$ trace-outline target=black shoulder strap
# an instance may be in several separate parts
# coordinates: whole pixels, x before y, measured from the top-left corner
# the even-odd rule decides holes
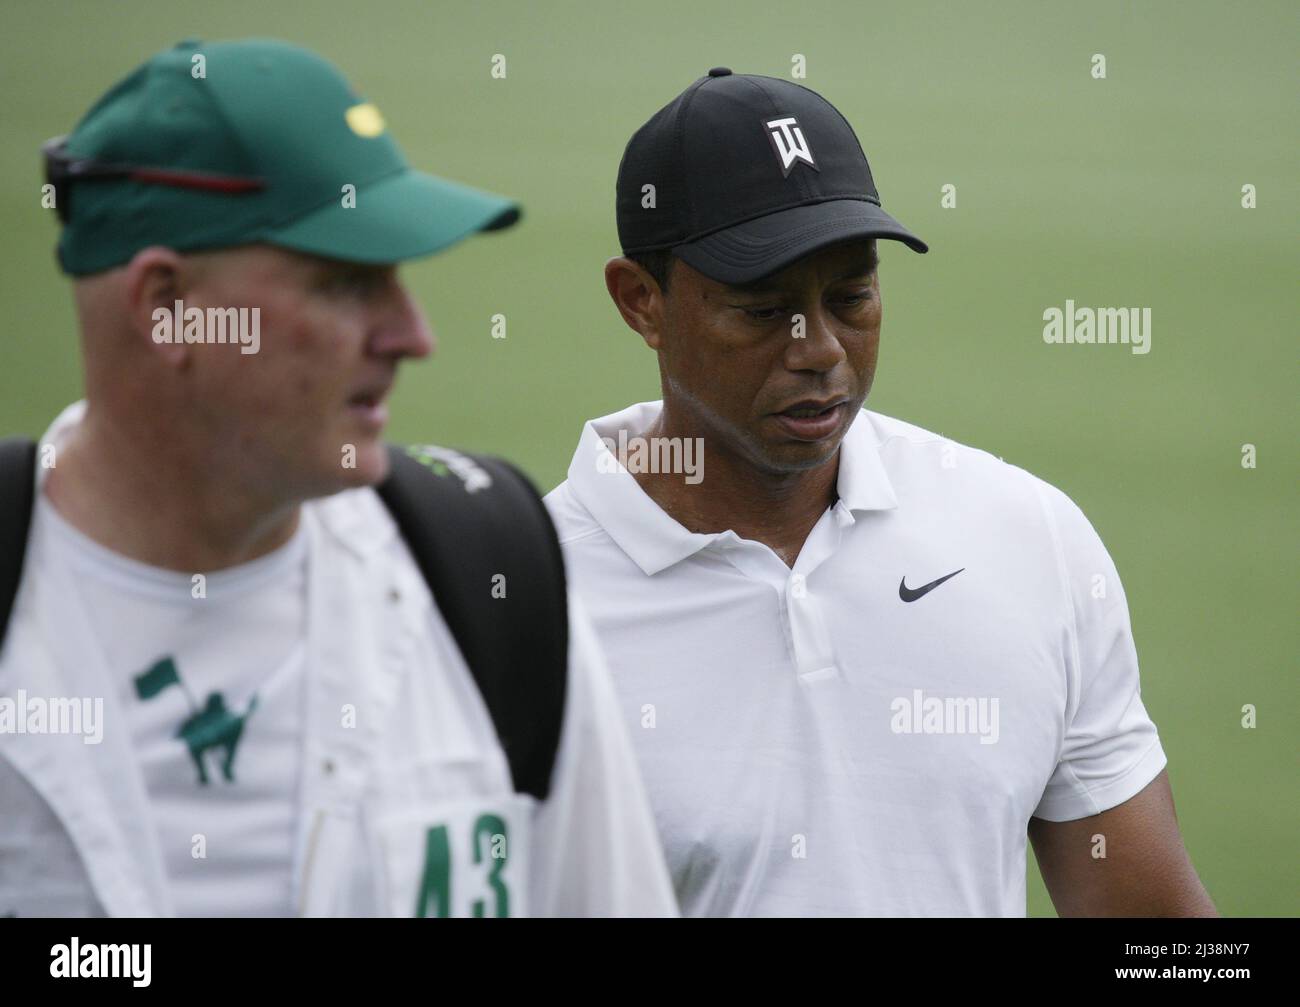
[[[35,442],[24,438],[8,438],[0,441],[0,651],[2,651],[10,616],[20,584],[34,501],[34,486],[37,446]]]
[[[515,789],[543,800],[547,795],[564,717],[568,656],[567,596],[563,560],[555,529],[534,487],[520,472],[502,460],[428,447],[390,450],[391,472],[377,491],[395,519],[479,687],[508,760]]]

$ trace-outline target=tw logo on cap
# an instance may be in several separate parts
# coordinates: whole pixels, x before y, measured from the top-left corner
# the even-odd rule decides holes
[[[819,171],[812,155],[806,139],[795,117],[789,116],[763,121],[782,167],[783,177],[788,177],[795,163],[802,162]]]

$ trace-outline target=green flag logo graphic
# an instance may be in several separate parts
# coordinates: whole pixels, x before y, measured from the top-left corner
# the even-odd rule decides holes
[[[134,678],[136,694],[141,700],[149,700],[174,684],[183,691],[193,712],[179,727],[174,736],[186,743],[198,772],[198,781],[201,786],[210,783],[204,757],[210,750],[220,754],[220,767],[223,779],[234,783],[233,763],[246,721],[258,704],[256,694],[252,697],[246,710],[241,714],[235,714],[228,709],[223,695],[217,691],[210,694],[201,710],[180,677],[174,659],[168,655]]]

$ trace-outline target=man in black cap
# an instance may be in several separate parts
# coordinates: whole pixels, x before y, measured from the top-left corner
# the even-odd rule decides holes
[[[1104,545],[1068,497],[1019,468],[896,419],[861,409],[875,374],[882,311],[875,242],[888,238],[925,253],[927,246],[884,211],[859,140],[839,112],[815,92],[789,82],[716,69],[697,81],[632,135],[617,175],[617,221],[623,256],[606,263],[605,284],[622,317],[658,355],[663,397],[587,423],[564,484],[548,496],[575,582],[592,609],[632,730],[682,909],[692,915],[1024,915],[1026,834],[1061,914],[1214,914],[1179,838],[1160,741],[1139,697],[1138,669],[1123,589]]]

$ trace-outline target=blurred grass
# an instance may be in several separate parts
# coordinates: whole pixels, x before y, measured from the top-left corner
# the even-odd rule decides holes
[[[1297,8],[1278,2],[1231,8],[1205,2],[957,5],[919,2],[726,5],[664,0],[640,9],[601,3],[384,2],[363,10],[346,3],[6,2],[0,61],[4,104],[0,196],[8,243],[0,285],[8,322],[0,347],[0,432],[36,435],[80,388],[72,307],[51,256],[56,226],[39,204],[38,144],[69,129],[95,98],[149,54],[184,37],[280,36],[334,59],[383,113],[415,165],[523,200],[525,223],[405,270],[441,337],[438,357],[402,372],[391,435],[501,453],[520,461],[545,489],[561,480],[583,420],[658,394],[655,362],[608,304],[599,268],[616,250],[612,186],[624,143],[640,122],[711,66],[788,77],[793,53],[807,57],[809,85],[833,100],[859,132],[887,207],[933,246],[928,257],[884,246],[882,280],[886,311],[881,367],[869,406],[992,451],[1060,486],[1084,508],[1108,545],[1125,581],[1143,665],[1143,699],[1162,732],[1187,847],[1224,914],[1296,915],[1296,554],[1295,296]],[[1152,353],[1137,357],[1123,347],[1045,346],[1041,311],[1068,298],[1081,305],[1152,307]],[[1030,857],[1030,914],[1053,912]],[[1259,469],[1243,471],[1238,460],[1243,442],[1258,445]],[[490,315],[508,316],[508,339],[490,339]],[[1240,187],[1257,185],[1259,209],[1240,209]],[[940,209],[939,186],[957,185],[957,209]],[[1255,731],[1238,726],[1245,702],[1260,710]],[[507,55],[507,79],[489,78],[492,54]],[[1107,80],[1089,77],[1094,52],[1107,55]]]

